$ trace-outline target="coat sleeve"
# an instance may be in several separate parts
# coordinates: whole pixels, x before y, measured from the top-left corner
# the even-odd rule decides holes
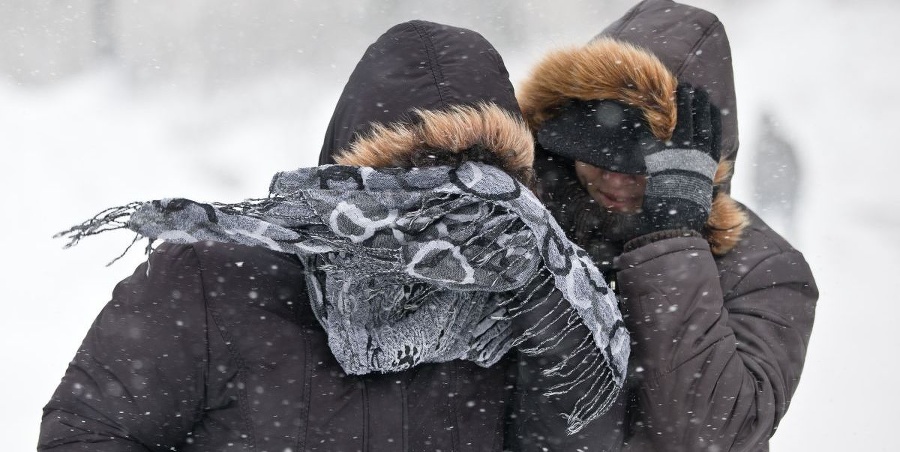
[[[638,376],[630,413],[631,444],[638,450],[757,450],[766,445],[786,410],[799,381],[813,322],[817,290],[807,263],[797,250],[763,246],[745,249],[736,268],[738,281],[724,295],[720,281],[721,275],[707,244],[702,238],[682,237],[657,241],[625,253],[617,259],[619,288],[626,323],[632,335],[632,374]]]
[[[198,259],[191,247],[163,245],[129,277],[117,284],[111,299],[93,323],[51,400],[44,408],[38,450],[67,451],[143,451],[172,450],[185,439],[202,413],[205,377],[207,372],[206,317]]]

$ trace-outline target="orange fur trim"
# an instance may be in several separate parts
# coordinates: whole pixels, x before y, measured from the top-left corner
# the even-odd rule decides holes
[[[454,106],[445,111],[419,110],[414,111],[420,120],[416,124],[396,123],[388,125],[374,124],[370,133],[354,142],[349,148],[338,153],[335,159],[337,163],[346,165],[376,167],[401,167],[408,168],[416,166],[413,159],[415,152],[424,149],[435,149],[459,153],[478,146],[489,151],[499,162],[498,166],[514,176],[530,175],[534,157],[534,144],[532,135],[523,121],[495,104],[483,103],[476,106]]]
[[[711,212],[705,228],[704,235],[714,255],[724,255],[733,249],[741,239],[744,230],[749,224],[749,218],[746,213],[729,194],[723,191],[718,191],[712,203]],[[714,182],[718,186],[729,180],[733,167],[733,162],[724,159],[718,164]]]
[[[652,53],[628,43],[609,38],[600,38],[584,46],[553,51],[535,66],[530,76],[519,89],[518,98],[523,113],[530,127],[535,131],[547,119],[553,116],[553,109],[571,99],[588,100],[606,99],[641,108],[655,136],[662,140],[670,139],[676,123],[675,91],[677,87],[677,79]],[[704,233],[713,253],[719,255],[727,253],[740,241],[743,231],[750,222],[747,215],[728,193],[719,191],[712,202],[711,212]],[[733,167],[730,161],[720,161],[713,183],[718,186],[728,181]]]
[[[551,111],[570,99],[588,100],[609,99],[641,108],[655,136],[662,140],[670,139],[676,123],[676,112],[675,93],[677,86],[677,79],[653,54],[634,45],[609,38],[601,38],[584,46],[553,51],[537,64],[519,90],[518,101],[529,126],[535,130],[547,119],[552,116]]]

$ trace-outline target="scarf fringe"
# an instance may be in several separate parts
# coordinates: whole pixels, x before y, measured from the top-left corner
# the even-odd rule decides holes
[[[145,203],[141,202],[133,202],[122,206],[114,207],[103,210],[91,218],[66,230],[54,234],[52,238],[64,238],[69,240],[64,246],[64,250],[76,245],[84,238],[112,230],[129,229],[128,220],[137,209]],[[132,248],[138,242],[145,237],[136,232],[134,237],[129,245],[116,257],[106,264],[107,268],[123,258]],[[153,249],[153,242],[151,238],[145,248],[145,254],[149,255]]]
[[[596,346],[591,332],[579,321],[580,317],[576,310],[563,298],[558,298],[555,303],[538,294],[541,288],[552,283],[553,275],[546,271],[538,271],[529,283],[507,299],[506,303],[517,302],[506,311],[510,321],[528,314],[538,312],[544,314],[514,339],[513,343],[524,355],[541,356],[551,360],[550,366],[541,370],[542,376],[552,378],[556,381],[544,390],[543,395],[548,397],[574,393],[582,394],[568,412],[562,414],[567,424],[567,435],[575,434],[607,411],[616,398],[621,385],[617,378],[612,364]],[[539,280],[541,273],[550,275]],[[527,346],[522,346],[525,341],[532,342]],[[523,294],[528,287],[532,288],[527,294]],[[564,344],[573,344],[570,349]]]
[[[128,220],[137,209],[145,203],[141,202],[133,202],[122,206],[114,207],[103,210],[91,218],[64,231],[54,234],[53,238],[65,238],[69,240],[63,248],[67,249],[79,243],[83,238],[99,234],[107,231],[123,229],[128,229]],[[137,241],[137,238],[132,244]]]

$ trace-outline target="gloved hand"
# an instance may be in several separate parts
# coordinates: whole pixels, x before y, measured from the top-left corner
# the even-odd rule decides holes
[[[647,174],[647,184],[642,207],[648,232],[687,228],[701,233],[710,213],[713,194],[713,181],[720,156],[721,121],[718,110],[710,104],[708,92],[681,83],[676,92],[677,120],[672,139],[668,142],[649,140],[642,142]]]

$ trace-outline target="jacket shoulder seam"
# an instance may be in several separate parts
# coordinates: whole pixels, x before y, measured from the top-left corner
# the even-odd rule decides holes
[[[621,33],[633,20],[638,14],[640,12],[639,7],[634,7],[636,8],[631,9],[623,19],[619,27],[615,31],[610,31],[609,35],[615,36]]]
[[[436,53],[430,36],[426,35],[415,23],[410,24],[421,40],[424,48],[427,55],[427,59],[439,98],[442,105],[446,106],[447,104],[444,94],[444,76],[436,57]]]
[[[203,325],[205,361],[204,380],[204,393],[203,398],[204,402],[201,406],[197,407],[197,414],[202,415],[208,394],[211,357],[210,344],[209,317],[210,312],[208,308],[207,296],[205,288],[205,279],[203,273],[203,265],[199,255],[194,244],[190,245],[189,250],[191,257],[196,263],[196,269],[200,290],[201,298],[203,305]]]
[[[719,20],[717,19],[707,27],[703,34],[692,47],[688,54],[687,58],[683,61],[681,65],[675,73],[675,74],[679,79],[684,70],[688,67],[689,63],[694,61],[697,55],[696,53],[698,49],[704,45],[716,28],[724,28]]]
[[[795,254],[805,261],[805,259],[802,254],[798,250],[791,248],[786,250],[779,247],[778,251],[766,256],[758,261],[745,272],[739,273],[730,268],[725,269],[726,272],[736,275],[738,277],[737,282],[727,291],[729,292],[723,294],[726,300],[733,298],[735,293],[740,285],[745,281],[747,277],[755,272],[761,266],[773,259],[790,254]]]
[[[200,277],[200,283],[203,290],[203,298],[205,307],[210,316],[212,317],[220,336],[225,343],[229,355],[235,363],[237,367],[237,373],[238,379],[242,379],[246,372],[247,365],[240,354],[233,345],[236,343],[227,332],[223,322],[214,306],[215,302],[210,299],[206,290],[205,278],[204,273],[205,266],[201,257],[197,249],[198,244],[191,244],[191,249],[198,261],[198,270]],[[253,425],[246,390],[244,389],[238,389],[238,404],[244,426],[247,432],[246,442],[249,447],[255,448],[255,429]],[[209,347],[207,342],[207,352]]]
[[[697,356],[692,356],[673,367],[663,372],[659,372],[651,378],[645,381],[640,387],[645,387],[649,389],[654,389],[658,387],[663,379],[677,372],[680,368],[688,363],[692,359]],[[725,336],[713,343],[704,350],[715,348],[720,344],[729,340],[734,341],[737,339],[733,331]]]

